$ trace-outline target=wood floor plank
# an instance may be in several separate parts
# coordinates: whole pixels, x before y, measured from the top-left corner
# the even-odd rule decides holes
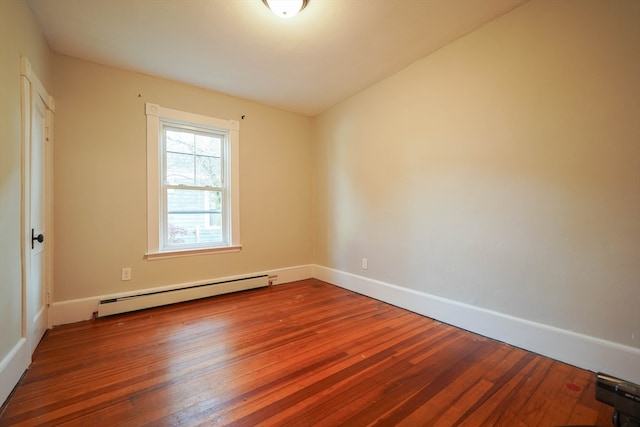
[[[287,382],[281,387],[274,389],[274,384],[268,384],[259,388],[260,391],[265,387],[270,387],[259,394],[252,392],[249,404],[234,405],[233,410],[236,414],[240,414],[244,410],[250,412],[261,406],[261,402],[271,403],[276,398],[277,394],[287,395],[302,387],[306,384],[307,378],[311,378],[312,372],[306,369],[299,373],[306,376],[293,381],[291,374],[287,375]],[[376,331],[372,331],[365,335],[355,339],[347,334],[341,333],[338,335],[343,339],[352,340],[336,343],[329,340],[331,352],[340,349],[349,348],[351,353],[355,353],[355,356],[336,361],[339,363],[322,366],[322,375],[326,376],[343,368],[352,364],[354,360],[358,360],[361,356],[363,351],[371,345],[374,337],[378,335]],[[400,338],[415,335],[415,326],[412,324],[421,320],[416,318],[414,322],[406,322],[389,330],[385,335],[389,341],[396,341]],[[290,361],[293,367],[298,364],[305,365],[305,361],[300,361],[295,358],[291,358]],[[282,375],[278,376],[280,377],[275,378],[276,384],[281,383]],[[383,344],[378,347],[384,349],[387,344]],[[318,342],[323,342],[326,340],[315,340]],[[220,408],[221,412],[226,409]],[[363,322],[358,325],[365,325]]]
[[[483,378],[483,374],[489,369],[504,359],[506,355],[511,349],[505,346],[499,346],[480,364],[474,364],[465,375],[460,375],[448,386],[444,388],[431,399],[401,419],[393,420],[398,426],[410,427],[417,425],[435,425],[450,426],[470,407],[478,400],[484,391],[489,389],[493,383]],[[400,417],[404,415],[402,411],[397,411],[394,415]]]
[[[306,426],[366,425],[399,426],[524,426],[578,424],[610,425],[611,408],[594,399],[595,374],[477,335],[313,279],[58,327],[48,332],[35,353],[33,363],[0,414],[0,426],[60,425],[177,426],[221,425]]]
[[[374,369],[366,370],[357,375],[351,376],[329,388],[322,391],[295,408],[291,408],[279,415],[274,421],[279,422],[283,415],[289,415],[288,418],[283,418],[282,423],[294,425],[302,423],[307,419],[321,420],[318,425],[334,425],[348,415],[367,408],[370,404],[386,397],[386,392],[391,386],[389,379],[391,378],[397,381],[414,376],[421,369],[426,368],[426,364],[418,368],[413,364],[407,362],[406,358],[398,357],[403,353],[409,352],[413,354],[425,351],[437,344],[442,337],[432,338],[421,335],[421,340],[399,342],[395,355]],[[457,332],[450,328],[450,334]],[[379,374],[384,371],[384,375]]]
[[[508,405],[502,407],[503,410],[494,414],[492,418],[496,425],[516,425],[521,423],[527,425],[523,421],[523,407],[532,400],[535,400],[534,393],[537,393],[541,383],[544,379],[549,371],[554,361],[547,358],[536,358],[535,363],[528,375],[525,381],[520,383],[518,389],[514,391],[515,395]]]
[[[251,398],[252,405],[254,408],[259,404],[255,401],[260,397],[257,392],[266,387],[273,388],[276,384],[281,383],[283,378],[286,378],[288,383],[296,385],[293,381],[292,375],[296,375],[289,372],[286,375],[280,372],[276,372],[273,380],[275,384],[264,384],[253,390],[252,389]],[[344,348],[348,346],[348,342],[335,342],[331,340],[317,340],[316,338],[315,343],[327,343],[329,346],[327,351],[334,353],[337,351],[336,349]],[[307,362],[303,360],[289,359],[292,364],[279,364],[280,367],[295,366],[298,364],[306,366]],[[318,352],[318,348],[308,348],[309,352],[312,352],[312,356]],[[304,355],[306,350],[302,351],[302,346],[297,353]],[[301,373],[308,373],[309,369],[305,369]],[[272,399],[272,396],[267,395],[266,400]],[[359,323],[365,325],[367,324],[361,319],[359,320],[363,323]],[[342,334],[342,338],[347,337],[346,335]],[[352,349],[354,344],[352,341],[351,345]],[[220,411],[225,410],[221,406]],[[384,325],[381,321],[377,323]],[[233,406],[228,404],[222,406]],[[237,379],[233,382],[238,383]],[[364,338],[368,340],[369,336]],[[248,396],[245,392],[245,398]],[[184,408],[188,411],[190,409]]]
[[[489,355],[493,350],[486,346],[482,346],[478,340],[469,340],[458,343],[463,344],[461,348],[446,347],[438,360],[446,360],[448,363],[436,363],[426,369],[422,370],[415,376],[397,382],[385,392],[391,396],[404,398],[399,402],[394,399],[386,399],[355,414],[347,420],[345,424],[352,425],[356,424],[365,425],[371,424],[380,420],[382,425],[392,425],[396,421],[389,422],[388,419],[399,420],[430,400],[460,375],[464,375],[471,366]],[[395,412],[390,414],[391,409]]]

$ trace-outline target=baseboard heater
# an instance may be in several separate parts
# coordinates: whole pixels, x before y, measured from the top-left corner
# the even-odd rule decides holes
[[[163,290],[111,299],[101,300],[98,306],[98,317],[106,316],[155,307],[192,300],[239,291],[269,286],[269,275],[250,276],[249,277],[204,284],[194,285],[177,289]]]

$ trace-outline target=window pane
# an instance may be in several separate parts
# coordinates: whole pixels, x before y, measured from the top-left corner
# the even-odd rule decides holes
[[[168,152],[185,153],[194,153],[194,134],[190,132],[185,131],[181,131],[166,129],[165,131],[166,149]]]
[[[216,242],[223,241],[222,228],[222,213],[216,213],[214,214],[208,214],[208,221],[211,228],[211,233]]]
[[[168,152],[166,155],[166,183],[173,185],[192,185],[196,182],[194,175],[195,171],[194,162],[194,156],[189,154],[181,154]]]
[[[171,245],[206,243],[223,243],[221,213],[205,214],[174,213],[168,215],[167,243]]]
[[[221,211],[222,209],[222,192],[218,191],[211,191],[206,193],[208,193],[208,198],[209,208],[212,210],[217,211]]]
[[[195,137],[195,153],[199,155],[204,155],[208,156],[221,157],[221,145],[222,141],[220,137],[216,136],[198,134]]]
[[[202,186],[222,187],[221,172],[221,158],[212,157],[196,156],[196,185]]]
[[[188,213],[206,213],[220,210],[221,191],[209,191],[185,189],[167,189],[167,207],[168,213],[175,213],[179,212]]]
[[[169,189],[167,193],[168,212],[167,219],[167,236],[168,244],[223,243],[221,204],[222,196],[221,191],[212,191]]]

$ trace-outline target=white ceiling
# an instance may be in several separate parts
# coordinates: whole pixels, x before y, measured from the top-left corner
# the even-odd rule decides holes
[[[296,17],[286,20],[273,15],[260,0],[27,0],[51,48],[58,53],[98,63],[190,84],[307,115],[314,116],[344,99],[383,79],[450,42],[522,4],[525,0],[309,0],[308,6]]]

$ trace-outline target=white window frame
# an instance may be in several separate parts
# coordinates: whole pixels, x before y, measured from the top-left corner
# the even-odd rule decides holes
[[[241,250],[240,238],[239,203],[239,121],[220,119],[163,107],[156,104],[146,103],[147,131],[147,249],[146,258],[150,260],[166,258],[224,252],[233,252]],[[226,161],[222,168],[227,168],[225,188],[226,192],[228,241],[223,245],[217,244],[204,247],[194,247],[186,249],[163,249],[162,245],[166,212],[163,201],[163,156],[162,128],[163,124],[171,125],[188,126],[205,129],[210,129],[227,134],[226,153]]]

